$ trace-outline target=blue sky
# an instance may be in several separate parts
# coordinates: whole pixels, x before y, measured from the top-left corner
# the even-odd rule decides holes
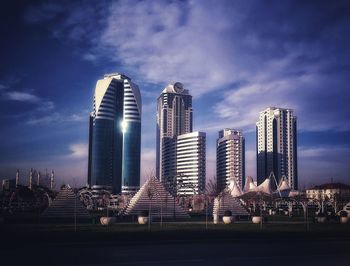
[[[142,181],[155,169],[155,132],[156,98],[168,83],[181,81],[193,96],[195,130],[207,131],[207,179],[215,174],[215,140],[220,129],[229,127],[243,130],[246,140],[246,173],[256,178],[255,143],[255,125],[260,111],[269,106],[293,108],[298,121],[299,180],[302,188],[332,180],[350,183],[350,90],[350,4],[343,1],[122,1],[2,1],[0,5],[1,60],[0,75],[0,178],[13,178],[18,167],[21,171],[23,180],[31,166],[41,171],[54,168],[60,183],[65,182],[82,184],[86,183],[87,163],[88,114],[91,109],[92,95],[97,79],[110,72],[121,72],[131,77],[140,87],[143,100],[142,131]]]

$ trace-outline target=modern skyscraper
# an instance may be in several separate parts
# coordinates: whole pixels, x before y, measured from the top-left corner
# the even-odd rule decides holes
[[[224,129],[219,132],[219,138],[217,139],[216,162],[216,175],[218,188],[222,190],[228,185],[230,180],[233,179],[242,190],[245,182],[245,140],[243,136],[242,132],[234,129]]]
[[[206,173],[206,133],[202,132],[193,132],[191,133],[184,134],[177,136],[176,147],[176,170],[179,180],[181,177],[181,183],[178,190],[178,194],[187,195],[199,194],[204,191],[205,187]]]
[[[257,181],[259,185],[273,172],[276,178],[277,182],[284,176],[287,178],[290,187],[294,189],[298,189],[297,148],[297,119],[293,114],[293,110],[273,107],[270,107],[260,113],[259,120],[256,124],[257,152]],[[272,179],[272,184],[276,185]]]
[[[141,96],[137,85],[131,82],[130,78],[124,75],[117,73],[105,75],[103,79],[97,81],[93,103],[93,111],[90,115],[89,138],[89,158],[88,181],[89,185],[101,185],[111,187],[113,193],[126,193],[138,190],[140,183],[140,158],[141,136]]]
[[[187,90],[184,89],[182,84],[177,81],[174,85],[170,84],[163,90],[157,101],[157,137],[156,170],[156,176],[163,182],[168,182],[173,181],[177,174],[176,171],[176,138],[180,135],[192,132],[192,97]]]

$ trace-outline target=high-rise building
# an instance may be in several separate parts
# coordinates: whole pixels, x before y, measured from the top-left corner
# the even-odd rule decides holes
[[[278,183],[284,175],[287,179],[290,187],[294,189],[298,189],[297,148],[297,119],[293,114],[293,110],[273,107],[270,107],[260,113],[259,120],[256,124],[257,152],[257,181],[259,185],[273,172]],[[271,180],[273,185],[276,186],[276,182]]]
[[[161,181],[166,183],[173,181],[177,175],[176,170],[176,138],[180,135],[192,132],[192,97],[186,89],[184,89],[182,84],[177,81],[174,85],[170,84],[163,90],[157,101],[157,141],[156,164],[156,175]]]
[[[90,115],[89,138],[89,158],[88,181],[89,185],[101,185],[111,187],[113,193],[126,193],[135,191],[139,188],[140,182],[140,158],[141,136],[141,96],[137,85],[133,83],[129,77],[118,73],[106,74],[103,79],[97,81],[94,95],[93,106],[93,111]]]
[[[233,179],[242,190],[245,182],[245,140],[243,136],[242,132],[234,129],[224,129],[219,132],[219,138],[217,139],[216,156],[216,174],[218,189],[223,190],[229,183],[229,181]]]
[[[191,132],[193,133],[188,133],[177,136],[176,147],[176,170],[178,178],[178,195],[188,195],[199,194],[204,191],[205,187],[206,171],[206,133],[202,132]]]

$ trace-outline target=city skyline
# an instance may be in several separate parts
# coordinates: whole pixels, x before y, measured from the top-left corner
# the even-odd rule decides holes
[[[193,107],[195,111],[193,131],[201,130],[207,133],[207,181],[215,176],[215,144],[218,131],[224,128],[241,129],[246,139],[246,176],[251,175],[256,180],[256,164],[255,123],[259,117],[259,112],[270,106],[293,109],[298,119],[299,189],[332,180],[349,183],[350,130],[349,109],[350,94],[347,89],[349,83],[348,66],[350,55],[348,47],[350,19],[345,10],[350,6],[346,3],[296,3],[292,1],[274,2],[269,6],[254,0],[248,4],[243,1],[200,2],[168,1],[155,2],[103,1],[96,3],[45,2],[25,3],[19,6],[19,0],[1,4],[1,35],[5,36],[0,53],[3,62],[0,68],[0,105],[1,111],[0,178],[15,178],[16,169],[20,169],[22,180],[32,167],[43,173],[45,168],[54,169],[58,182],[84,184],[87,176],[88,146],[88,120],[95,81],[106,73],[116,72],[128,74],[139,86],[143,97],[141,167],[141,184],[155,169],[156,145],[156,99],[162,89],[169,83],[181,81],[193,96]]]

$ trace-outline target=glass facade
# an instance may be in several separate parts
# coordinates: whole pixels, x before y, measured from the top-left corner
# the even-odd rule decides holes
[[[127,122],[127,126],[124,133],[123,148],[123,160],[122,181],[123,191],[128,192],[125,190],[133,190],[133,188],[139,188],[140,184],[140,172],[141,136],[141,123],[137,122]]]
[[[115,74],[105,75],[105,78],[98,81],[96,86],[94,98],[94,110],[90,116],[89,139],[89,155],[88,178],[89,185],[96,185],[109,186],[114,194],[118,194],[127,190],[138,190],[140,183],[140,157],[141,135],[141,100],[138,87],[130,82],[129,78],[123,75]]]

